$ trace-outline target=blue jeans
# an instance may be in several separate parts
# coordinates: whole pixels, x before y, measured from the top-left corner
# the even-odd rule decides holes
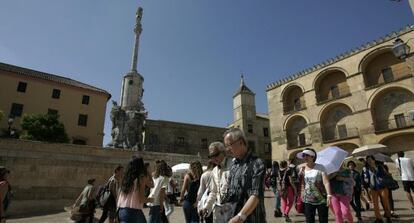
[[[197,210],[188,200],[184,200],[183,205],[183,209],[186,221],[186,223],[198,223],[199,221],[199,217],[197,211]]]
[[[119,211],[118,215],[120,220],[120,223],[147,223],[147,222],[143,213],[142,210],[138,209],[126,208],[120,208]]]
[[[281,204],[280,196],[279,195],[279,191],[275,188],[277,187],[272,187],[272,189],[275,195],[275,210],[280,210]]]
[[[156,205],[154,206],[150,206],[149,215],[149,223],[160,223],[161,221],[161,209],[160,205]]]

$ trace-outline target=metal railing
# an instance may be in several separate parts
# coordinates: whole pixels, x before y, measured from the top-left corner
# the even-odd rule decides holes
[[[308,146],[312,145],[312,140],[309,134],[305,134],[305,138],[303,140],[299,139],[299,134],[296,138],[288,137],[287,139],[288,143],[288,148],[291,149],[298,148],[306,146]]]
[[[322,138],[324,142],[331,141],[346,139],[350,138],[359,137],[359,135],[358,128],[354,127],[348,127],[345,125],[334,125],[332,126],[326,126],[321,129],[322,131]]]
[[[374,81],[369,79],[370,78],[366,77],[368,80],[366,84],[367,85],[366,88],[371,89],[371,88],[375,88],[385,84],[394,82],[413,76],[411,75],[413,74],[404,72],[405,73],[399,72],[394,72],[391,78],[387,79],[383,79],[375,78],[375,80]]]
[[[414,126],[414,117],[408,116],[399,116],[401,117],[396,117],[392,119],[386,120],[381,120],[377,121],[374,123],[374,127],[376,132],[388,131],[392,130],[403,129],[405,128]]]
[[[344,85],[340,86],[337,86],[339,87],[328,90],[330,91],[321,92],[317,92],[317,96],[316,97],[317,103],[324,103],[333,100],[349,96],[351,93],[349,87],[350,86]]]
[[[293,104],[289,104],[283,105],[283,110],[285,114],[291,112],[299,111],[302,110],[306,109],[305,103],[304,103],[300,102],[302,103]]]

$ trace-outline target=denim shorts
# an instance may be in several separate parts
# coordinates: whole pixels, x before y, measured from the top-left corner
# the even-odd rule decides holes
[[[118,215],[120,222],[121,223],[147,223],[145,216],[142,211],[143,210],[138,209],[126,208],[120,208],[119,211]]]

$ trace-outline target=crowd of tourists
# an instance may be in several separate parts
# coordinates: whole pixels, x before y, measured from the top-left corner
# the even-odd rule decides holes
[[[177,184],[173,178],[172,168],[163,160],[157,160],[152,166],[144,161],[142,157],[133,157],[125,167],[117,166],[106,184],[98,188],[95,184],[95,179],[89,179],[85,187],[72,206],[71,219],[77,222],[94,222],[95,206],[100,206],[103,211],[98,223],[107,221],[111,223],[117,222],[124,223],[161,223],[169,222],[169,217],[174,210],[174,205],[181,205],[186,223],[209,222],[221,223],[266,222],[264,203],[264,189],[265,163],[248,149],[246,137],[240,129],[235,128],[224,132],[224,142],[212,142],[209,147],[209,159],[205,172],[200,161],[193,161],[184,177],[180,193],[176,198],[175,189]],[[143,211],[145,207],[149,207],[149,213],[146,217]]]
[[[317,153],[311,148],[307,148],[297,154],[296,159],[303,161],[301,165],[296,166],[293,161],[289,162],[285,161],[277,162],[273,162],[271,171],[266,179],[275,194],[275,203],[274,218],[284,217],[285,222],[291,222],[289,215],[294,204],[297,213],[303,213],[307,223],[314,223],[317,210],[319,222],[324,223],[328,222],[329,209],[335,217],[335,222],[342,223],[346,221],[349,223],[358,222],[362,222],[362,217],[361,212],[368,211],[372,208],[375,214],[375,223],[384,222],[383,216],[386,222],[392,222],[392,218],[399,218],[398,214],[394,212],[394,200],[392,194],[393,191],[398,189],[399,185],[390,172],[384,162],[377,161],[373,155],[367,156],[356,161],[350,160],[344,163],[345,165],[337,171],[328,175],[323,166],[315,162],[317,158]],[[411,205],[411,209],[414,209],[414,204],[411,192],[414,192],[414,163],[412,159],[404,157],[404,152],[399,152],[395,164],[400,174],[404,190]],[[358,170],[356,162],[362,163],[362,168]],[[380,212],[380,203],[384,212],[382,216]],[[365,203],[365,207],[362,206],[361,200]]]

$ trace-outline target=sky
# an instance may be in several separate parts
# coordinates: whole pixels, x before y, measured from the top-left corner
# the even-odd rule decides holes
[[[148,118],[223,127],[233,121],[232,97],[240,84],[240,74],[244,73],[246,85],[256,94],[256,110],[260,113],[267,113],[266,85],[293,74],[413,23],[413,16],[407,0],[398,2],[387,0],[191,0],[38,0],[0,0],[0,61],[6,63],[68,77],[107,90],[112,96],[111,100],[119,101],[122,78],[130,70],[134,38],[135,13],[138,6],[143,7],[142,32],[139,52],[138,71],[144,78],[144,103],[148,113]],[[112,103],[108,101],[106,113],[104,145],[110,141],[111,122],[109,116]]]

